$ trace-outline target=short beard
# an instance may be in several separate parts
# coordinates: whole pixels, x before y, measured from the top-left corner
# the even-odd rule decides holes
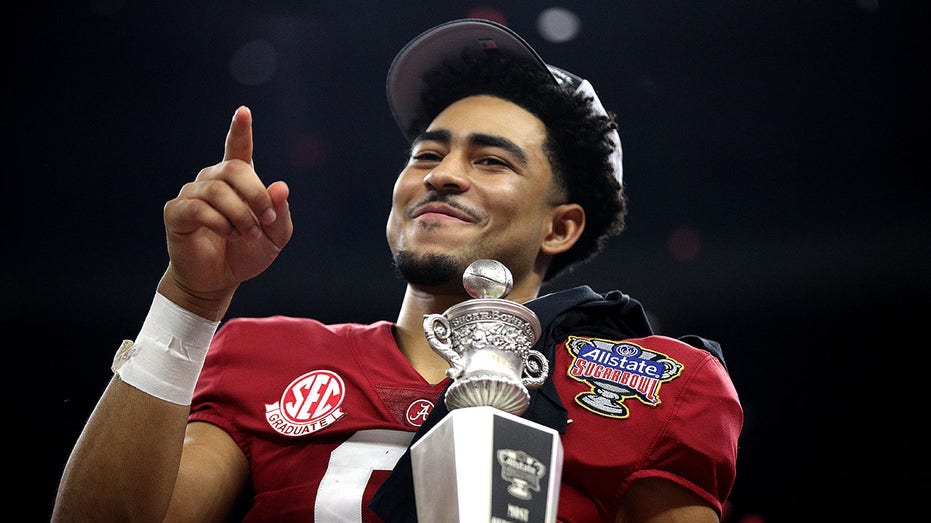
[[[462,269],[457,261],[449,255],[432,253],[419,257],[408,251],[403,251],[396,254],[393,259],[396,274],[410,284],[425,286],[440,286],[455,282],[461,285]]]

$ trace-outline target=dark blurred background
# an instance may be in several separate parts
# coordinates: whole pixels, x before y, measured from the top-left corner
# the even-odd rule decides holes
[[[266,183],[282,178],[291,185],[295,238],[269,271],[242,287],[230,315],[302,315],[333,322],[395,319],[404,285],[393,276],[383,232],[391,188],[407,146],[385,103],[385,73],[394,55],[409,39],[439,22],[469,16],[492,18],[518,30],[547,61],[587,77],[620,120],[630,212],[628,231],[611,241],[604,255],[544,290],[586,283],[603,292],[617,287],[642,301],[663,335],[699,334],[719,340],[747,413],[735,483],[727,522],[838,521],[841,514],[909,514],[915,497],[931,493],[922,427],[927,404],[918,392],[927,372],[923,329],[929,310],[928,115],[927,50],[928,3],[857,0],[814,2],[679,1],[503,2],[145,2],[98,0],[5,5],[3,206],[12,236],[4,255],[2,318],[11,364],[7,381],[26,416],[7,416],[12,492],[33,495],[27,512],[46,520],[67,455],[110,375],[110,361],[121,339],[136,336],[166,262],[161,209],[201,168],[219,161],[229,118],[240,103],[253,108],[256,167]]]

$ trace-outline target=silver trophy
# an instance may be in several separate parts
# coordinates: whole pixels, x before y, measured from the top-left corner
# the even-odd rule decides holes
[[[560,434],[554,429],[521,417],[529,405],[529,388],[540,388],[549,374],[549,363],[542,353],[531,349],[541,335],[541,324],[535,313],[521,304],[505,299],[513,286],[512,274],[504,265],[494,260],[483,259],[470,264],[463,276],[463,285],[473,299],[454,305],[441,314],[424,315],[424,332],[431,347],[451,365],[446,374],[452,379],[444,399],[450,412],[410,447],[418,521],[436,523],[470,523],[478,521],[519,521],[527,523],[556,523],[563,458]]]
[[[530,398],[528,388],[540,388],[548,375],[549,365],[544,355],[531,349],[541,334],[541,325],[535,313],[521,304],[505,299],[513,286],[512,275],[505,265],[495,260],[481,259],[472,263],[463,274],[464,287],[473,299],[454,305],[441,314],[425,314],[423,324],[426,338],[431,347],[451,365],[446,374],[453,380],[445,395],[446,407],[451,410],[465,407],[490,406],[518,416],[528,408]]]

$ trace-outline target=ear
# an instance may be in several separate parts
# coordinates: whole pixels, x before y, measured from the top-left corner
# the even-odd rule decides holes
[[[585,210],[577,203],[567,203],[555,207],[552,212],[552,218],[549,225],[549,229],[544,236],[541,248],[542,253],[552,256],[565,252],[573,246],[582,234],[585,224]]]

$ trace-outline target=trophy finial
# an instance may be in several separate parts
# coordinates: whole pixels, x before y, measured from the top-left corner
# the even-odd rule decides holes
[[[513,280],[511,272],[504,264],[496,260],[488,259],[479,259],[470,264],[463,273],[463,284],[467,292],[474,298],[505,298],[513,288]]]

